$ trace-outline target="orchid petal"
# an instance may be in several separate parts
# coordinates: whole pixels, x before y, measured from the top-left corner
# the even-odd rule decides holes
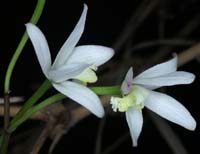
[[[75,64],[71,64],[65,65],[57,69],[53,69],[49,71],[49,79],[55,82],[62,82],[69,79],[73,79],[80,74],[86,69],[90,66],[88,64],[80,63],[73,63]]]
[[[56,89],[63,94],[67,96],[78,103],[82,105],[92,112],[94,114],[99,117],[103,117],[104,115],[104,110],[100,100],[96,94],[88,88],[80,84],[74,82],[68,81],[64,81],[66,82],[58,83],[53,83],[54,88]]]
[[[133,77],[133,71],[132,66],[128,71],[123,82],[122,83],[121,89],[123,93],[124,95],[125,93],[125,95],[129,93],[132,87]]]
[[[98,78],[95,72],[92,68],[89,67],[86,69],[80,74],[73,79],[76,79],[82,81],[84,83],[93,83],[97,81],[98,79]]]
[[[161,76],[149,78],[137,78],[133,80],[133,83],[136,84],[142,85],[147,88],[151,89],[155,89],[164,86],[169,86],[183,84],[189,84],[193,82],[195,78],[195,76],[191,73],[181,71],[177,71],[172,73],[171,73]]]
[[[39,30],[41,29],[37,28],[38,27],[30,23],[27,23],[26,25],[26,29],[30,39],[32,43],[35,50],[36,55],[37,57],[42,70],[46,77],[48,78],[48,72],[50,68],[51,64],[51,57],[48,44],[46,39],[42,32]]]
[[[53,65],[54,68],[57,68],[65,63],[66,63],[66,62],[69,58],[69,57],[72,53],[74,48],[78,42],[84,30],[86,18],[87,12],[88,9],[86,4],[84,4],[84,8],[81,16],[76,26],[64,44],[61,48],[58,54],[57,55]]]
[[[150,91],[150,95],[149,96],[145,102],[145,106],[154,112],[158,114],[162,117],[183,127],[190,130],[194,130],[196,127],[196,122],[192,116],[186,108],[176,100],[173,98],[165,94],[163,94],[158,92]]]
[[[99,66],[103,64],[109,60],[114,54],[114,52],[112,48],[104,47],[105,46],[93,45],[85,45],[83,46],[79,46],[75,48],[71,56],[67,62],[68,63],[73,63],[82,62],[90,64],[95,66]]]
[[[129,108],[127,112],[126,110],[126,118],[129,128],[133,144],[134,147],[138,146],[137,145],[137,141],[141,132],[143,124],[143,119],[142,112],[133,108]]]
[[[148,69],[137,76],[136,75],[135,79],[140,78],[150,78],[164,75],[174,72],[177,70],[177,57],[174,57],[174,58],[166,62],[159,64],[156,65]]]

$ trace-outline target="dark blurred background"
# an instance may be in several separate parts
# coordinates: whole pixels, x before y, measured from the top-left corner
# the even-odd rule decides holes
[[[86,1],[76,0],[54,0],[47,1],[42,15],[37,25],[44,33],[48,41],[53,59],[75,26],[82,12],[84,2],[89,6],[86,25],[84,33],[78,45],[89,44],[97,44],[112,47],[116,50],[116,54],[111,61],[98,70],[100,81],[96,85],[107,85],[120,84],[128,68],[132,65],[136,74],[151,66],[169,59],[174,52],[180,54],[199,43],[200,39],[200,1],[196,0],[126,0],[122,1],[110,0],[90,0]],[[82,120],[69,130],[59,141],[52,154],[76,153],[99,154],[117,153],[136,154],[154,153],[155,154],[192,154],[199,153],[200,137],[198,124],[200,121],[198,93],[200,89],[199,82],[199,72],[200,52],[193,58],[188,60],[185,64],[180,66],[180,70],[188,71],[196,74],[196,79],[194,83],[190,85],[170,87],[161,89],[181,102],[191,113],[197,121],[197,129],[193,132],[187,130],[170,122],[158,118],[158,116],[144,109],[144,124],[137,148],[133,148],[132,145],[127,124],[123,114],[113,114],[108,107],[105,119],[101,120],[92,115]],[[36,5],[37,0],[19,0],[13,1],[1,1],[0,17],[1,21],[0,28],[0,63],[1,74],[0,77],[0,93],[3,98],[3,88],[6,69],[13,54],[25,30],[24,24],[28,22]],[[33,49],[32,44],[28,41],[18,61],[12,76],[11,85],[11,96],[23,96],[27,98],[32,94],[45,78],[41,71]],[[12,136],[10,146],[10,153],[28,153],[35,140],[45,126],[45,123],[37,120],[30,120],[22,125]],[[52,137],[48,137],[40,151],[41,154],[47,153],[52,141]],[[102,135],[100,153],[95,147],[99,145],[97,136],[98,132]],[[3,127],[3,118],[0,118],[0,123]],[[53,89],[49,94],[56,93]],[[103,131],[99,132],[101,127]]]

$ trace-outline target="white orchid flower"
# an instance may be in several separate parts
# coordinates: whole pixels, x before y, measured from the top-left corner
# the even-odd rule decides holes
[[[87,7],[88,6],[84,5],[84,9],[82,14],[76,26],[69,37],[61,48],[53,64],[52,65],[50,52],[48,44],[45,37],[41,31],[34,25],[30,23],[26,24],[27,31],[36,53],[38,60],[43,72],[47,79],[49,79],[52,83],[53,87],[63,94],[82,105],[88,109],[98,117],[102,117],[104,114],[104,110],[99,98],[96,94],[84,85],[87,83],[97,82],[97,77],[95,73],[97,67],[103,64],[111,58],[114,54],[113,49],[107,47],[94,45],[89,45],[79,46],[75,47],[79,40],[83,32],[85,24],[87,11]]]
[[[187,109],[176,100],[168,95],[159,92],[151,91],[157,88],[165,86],[169,86],[181,84],[189,84],[193,82],[195,77],[193,74],[186,72],[181,71],[177,71],[177,57],[164,63],[162,63],[148,69],[134,78],[133,77],[133,72],[132,68],[130,68],[122,84],[121,88],[123,96],[122,98],[116,97],[111,97],[111,102],[113,110],[116,111],[125,112],[128,125],[130,130],[133,146],[137,146],[137,141],[141,132],[143,123],[142,109],[145,107],[160,115],[160,116],[185,128],[193,131],[196,127],[196,122]]]

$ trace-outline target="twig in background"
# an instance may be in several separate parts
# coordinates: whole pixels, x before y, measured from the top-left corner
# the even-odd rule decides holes
[[[42,147],[48,137],[50,137],[50,133],[51,135],[53,131],[56,131],[55,136],[58,132],[58,134],[60,133],[55,130],[56,126],[59,125],[60,119],[60,115],[62,115],[62,113],[67,113],[63,105],[59,103],[57,103],[49,106],[41,111],[42,112],[44,116],[43,115],[45,122],[46,120],[46,124],[40,135],[36,141],[32,149],[31,154],[38,154],[38,153]],[[67,121],[66,118],[65,120]]]
[[[52,116],[49,116],[48,120],[45,127],[42,131],[42,132],[36,141],[33,147],[31,152],[29,153],[32,154],[38,154],[41,148],[48,137],[49,135],[52,131],[56,122],[56,118],[55,120]]]
[[[30,154],[31,148],[32,150],[33,145],[39,136],[42,130],[43,130],[44,124],[45,123],[40,122],[40,124],[38,125],[33,126],[27,130],[25,131],[21,130],[20,132],[13,134],[13,135],[10,141],[10,146],[11,148],[9,150],[9,154]]]
[[[23,102],[24,101],[24,97],[22,96],[16,96],[8,98],[10,99],[10,103],[16,103]],[[2,98],[0,98],[0,104],[3,104],[4,103],[4,99]]]
[[[169,146],[174,154],[188,154],[188,153],[184,146],[181,142],[181,140],[179,138],[167,122],[164,122],[166,121],[162,119],[158,116],[150,112],[148,112],[149,115],[153,122],[163,138],[164,138],[166,142]]]
[[[65,128],[66,126],[67,125],[59,124],[61,125],[56,125],[56,126],[53,130],[53,132],[57,132],[57,134],[53,133],[55,134],[52,138],[53,141],[52,142],[49,148],[48,153],[48,154],[52,154],[54,149],[60,140],[63,136],[64,135],[68,132],[69,128]]]
[[[162,0],[160,3],[160,6],[158,10],[159,23],[158,24],[158,38],[160,39],[164,39],[165,37],[165,24],[167,15],[166,14],[167,11],[166,6],[167,3],[166,0]]]
[[[21,106],[20,105],[16,106],[12,105],[11,107],[10,105],[10,117],[14,117],[19,111],[21,108]],[[43,111],[39,112],[38,112],[31,117],[31,119],[38,120],[46,121],[45,120],[45,115],[41,112]],[[3,116],[4,112],[4,110],[3,106],[0,106],[0,116]]]
[[[111,145],[109,145],[109,147],[105,149],[105,151],[100,154],[109,154],[115,150],[128,139],[130,138],[130,133],[128,132],[126,133],[120,137]]]
[[[185,64],[194,59],[198,58],[200,55],[200,43],[197,44],[185,50],[179,54],[178,65],[179,66],[181,66]]]
[[[184,38],[186,37],[200,25],[200,16],[198,15],[195,16],[195,17],[190,20],[192,21],[188,21],[186,25],[176,34],[175,33],[174,38]],[[157,60],[161,60],[162,61],[169,53],[173,51],[174,47],[168,47],[164,46],[166,47],[162,47],[159,52],[154,55],[151,61],[151,65],[152,63],[156,63],[161,62]]]
[[[106,123],[107,113],[101,120],[99,124],[98,130],[97,131],[96,144],[95,142],[94,154],[100,154],[101,153],[102,145],[102,141],[104,129]]]
[[[155,8],[159,3],[161,1],[157,0],[153,0],[153,1],[148,0],[144,0],[140,5],[136,11],[131,15],[131,17],[125,26],[122,31],[119,35],[115,42],[112,46],[117,52],[121,49],[121,48],[131,36],[134,36],[134,32],[136,32],[136,31],[141,24],[150,14]]]
[[[147,41],[137,44],[131,49],[130,48],[130,52],[135,52],[133,51],[138,50],[146,48],[150,48],[156,46],[189,46],[194,44],[198,42],[197,41],[187,40],[175,38],[176,39],[165,39],[155,40]]]
[[[54,149],[59,142],[62,137],[67,133],[68,133],[68,132],[71,127],[70,121],[71,119],[71,113],[70,111],[72,106],[68,106],[68,108],[66,108],[66,107],[62,105],[63,106],[59,106],[64,109],[62,112],[59,113],[61,114],[56,116],[57,120],[57,122],[54,127],[52,131],[49,135],[49,136],[52,140],[52,142],[49,148],[48,153],[48,154],[52,154],[54,150]]]
[[[4,128],[2,134],[2,139],[3,139],[2,143],[3,143],[0,148],[1,148],[0,151],[6,154],[7,152],[9,140],[11,134],[8,130],[10,121],[10,100],[9,93],[5,93],[4,96]]]

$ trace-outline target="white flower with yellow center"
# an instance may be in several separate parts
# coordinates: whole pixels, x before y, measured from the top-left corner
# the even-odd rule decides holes
[[[116,97],[111,97],[111,101],[112,107],[115,112],[118,111],[126,113],[126,119],[130,130],[131,136],[133,142],[133,146],[137,146],[137,141],[141,132],[143,123],[142,108],[146,107],[154,112],[158,114],[162,117],[183,127],[190,130],[194,130],[196,127],[196,122],[187,109],[176,100],[173,98],[165,94],[153,91],[154,89],[165,86],[169,86],[181,84],[188,84],[192,83],[195,77],[193,74],[186,72],[181,71],[177,71],[177,57],[164,63],[159,64],[145,71],[134,78],[133,77],[133,72],[132,68],[130,68],[122,84],[121,88],[123,97],[122,98]]]
[[[84,29],[87,11],[87,7],[88,6],[84,5],[84,9],[82,14],[76,26],[58,53],[55,60],[52,65],[51,58],[49,47],[45,37],[41,31],[34,25],[30,23],[26,24],[27,31],[30,38],[34,47],[38,60],[43,72],[47,79],[49,79],[52,83],[53,87],[63,94],[67,96],[73,100],[84,106],[97,116],[101,118],[104,114],[104,110],[99,98],[95,93],[85,86],[88,83],[92,83],[97,81],[97,77],[95,73],[98,67],[103,64],[111,58],[114,54],[113,49],[107,47],[94,45],[89,45],[79,46],[75,47],[79,40],[82,34]]]

